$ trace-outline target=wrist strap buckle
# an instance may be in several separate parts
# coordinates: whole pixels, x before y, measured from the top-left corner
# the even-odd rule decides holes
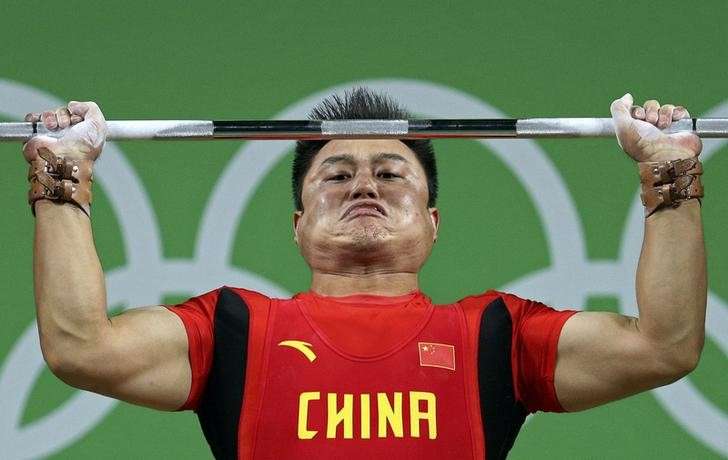
[[[85,159],[77,160],[57,156],[47,148],[41,148],[38,152],[38,158],[31,161],[28,176],[30,184],[28,199],[33,215],[35,215],[35,202],[42,199],[72,203],[79,207],[90,217],[90,210],[92,198],[91,188],[93,181],[92,169],[93,161]]]

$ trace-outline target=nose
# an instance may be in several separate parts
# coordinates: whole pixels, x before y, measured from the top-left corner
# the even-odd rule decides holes
[[[354,199],[376,199],[379,197],[376,185],[371,177],[363,174],[359,174],[352,183],[351,198]]]

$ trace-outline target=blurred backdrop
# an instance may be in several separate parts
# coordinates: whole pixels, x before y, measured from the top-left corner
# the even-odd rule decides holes
[[[693,3],[681,1],[437,2],[270,2],[191,2],[159,1],[31,3],[5,0],[0,15],[0,120],[20,120],[23,114],[74,100],[97,100],[109,119],[216,119],[301,117],[320,97],[359,83],[386,90],[422,117],[608,116],[609,102],[630,90],[640,103],[649,98],[686,105],[694,116],[728,116],[727,3],[722,0]],[[448,302],[492,287],[543,300],[555,306],[634,313],[634,270],[643,234],[636,168],[612,140],[478,141],[437,140],[441,178],[441,235],[421,278],[422,289],[438,302]],[[110,309],[179,301],[226,283],[282,296],[308,289],[309,274],[292,241],[290,183],[291,142],[109,142],[97,166],[93,223],[96,245],[106,274]],[[35,326],[32,275],[33,219],[26,203],[26,167],[18,144],[0,144],[3,166],[0,196],[3,223],[0,227],[0,458],[211,458],[193,413],[160,413],[73,390],[50,375],[41,359]],[[669,387],[579,414],[539,414],[528,419],[510,458],[709,459],[728,456],[728,267],[725,257],[728,246],[728,148],[718,141],[706,143],[703,205],[710,278],[709,332],[700,366],[692,375]]]

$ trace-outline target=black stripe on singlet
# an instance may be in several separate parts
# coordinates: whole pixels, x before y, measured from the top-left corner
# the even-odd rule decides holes
[[[487,460],[498,460],[506,458],[526,417],[526,411],[523,405],[516,400],[512,375],[511,358],[512,317],[502,298],[498,298],[485,307],[480,323],[478,354],[478,375],[481,415],[484,429],[486,456]]]
[[[249,308],[241,297],[228,288],[221,288],[216,306],[214,322],[214,348],[212,366],[197,414],[204,434],[216,459],[236,459],[238,446],[238,429],[242,412],[242,401],[245,378],[249,322]]]

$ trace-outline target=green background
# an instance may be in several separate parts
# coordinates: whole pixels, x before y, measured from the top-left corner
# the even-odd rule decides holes
[[[587,2],[570,0],[555,2],[171,2],[2,2],[0,13],[0,79],[15,80],[64,99],[97,100],[109,119],[198,119],[271,118],[290,104],[325,88],[363,79],[404,78],[430,81],[471,93],[511,116],[608,116],[609,102],[629,90],[640,101],[651,98],[684,104],[696,116],[725,101],[728,91],[726,37],[728,2],[634,1]],[[422,274],[422,289],[440,303],[503,285],[550,264],[544,236],[530,197],[507,167],[483,147],[473,141],[438,141],[443,225],[437,247]],[[648,393],[580,414],[535,416],[522,431],[510,458],[721,458],[681,428]],[[241,142],[119,143],[142,181],[159,223],[165,259],[191,259],[201,215],[214,185]],[[636,169],[612,140],[540,141],[566,183],[582,218],[590,260],[616,259],[628,209],[636,193]],[[4,294],[0,316],[0,366],[21,334],[34,320],[32,277],[32,218],[26,205],[26,167],[17,144],[2,144],[3,168],[0,195],[4,224],[0,228],[0,277]],[[92,431],[50,458],[206,458],[211,457],[193,414],[161,413],[121,403]],[[293,292],[307,289],[308,272],[293,243],[290,227],[289,154],[262,183],[239,224],[232,263],[265,277]],[[706,163],[704,213],[711,291],[728,300],[728,268],[726,264],[728,205],[722,197],[728,190],[728,156],[721,151]],[[102,186],[96,188],[93,224],[98,251],[105,270],[125,265],[121,233]],[[728,414],[727,358],[709,339],[699,369],[689,378],[716,407]],[[74,393],[45,371],[36,383],[21,423],[41,419]],[[588,308],[618,310],[616,297],[591,297]],[[170,303],[200,292],[172,292],[165,298]]]

